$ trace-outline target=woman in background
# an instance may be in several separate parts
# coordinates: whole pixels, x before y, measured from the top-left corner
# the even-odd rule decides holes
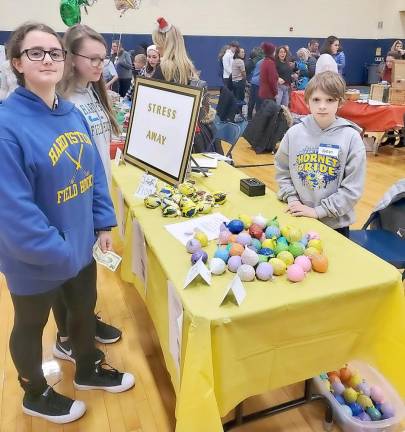
[[[336,62],[334,58],[338,52],[339,46],[339,39],[335,36],[329,36],[325,41],[321,49],[321,54],[316,64],[315,74],[317,74],[326,71],[330,71],[338,73],[338,67]]]

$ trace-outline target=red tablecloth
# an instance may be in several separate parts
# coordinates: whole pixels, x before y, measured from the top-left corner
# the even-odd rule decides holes
[[[114,159],[116,154],[117,148],[120,148],[122,152],[123,151],[125,143],[124,141],[112,141],[110,145],[110,159]]]
[[[366,104],[350,101],[346,101],[342,107],[338,111],[338,115],[357,124],[366,131],[381,132],[391,129],[403,128],[404,124],[405,106],[395,105],[373,106]],[[291,94],[290,111],[297,114],[309,114],[309,110],[304,100],[304,91],[293,91]]]

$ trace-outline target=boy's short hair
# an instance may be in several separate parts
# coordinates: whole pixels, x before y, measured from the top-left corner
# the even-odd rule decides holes
[[[147,59],[145,54],[136,54],[134,58],[134,62],[136,61],[142,63],[142,64],[146,64]]]
[[[326,94],[334,99],[339,101],[343,100],[345,94],[346,88],[345,82],[341,76],[337,73],[330,71],[326,71],[315,75],[309,82],[305,90],[304,97],[307,104],[311,96],[316,90],[320,90]]]

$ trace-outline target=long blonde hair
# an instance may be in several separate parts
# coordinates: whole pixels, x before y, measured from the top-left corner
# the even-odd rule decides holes
[[[63,39],[65,47],[67,51],[67,55],[65,63],[64,74],[62,79],[58,86],[58,90],[62,96],[68,99],[75,90],[77,78],[77,73],[73,65],[73,53],[79,52],[82,44],[85,39],[88,38],[95,40],[103,44],[107,50],[107,45],[103,37],[97,32],[88,26],[80,24],[76,24],[67,30]],[[120,135],[120,129],[112,109],[110,101],[108,97],[102,73],[100,79],[96,82],[92,83],[95,92],[108,117],[111,124],[112,130],[116,135]]]
[[[155,29],[152,34],[153,43],[162,50],[161,55],[162,55],[160,65],[165,80],[186,85],[193,79],[198,79],[198,73],[193,63],[188,56],[186,50],[183,37],[180,31],[175,26],[171,25],[170,29],[166,32],[162,32],[157,29]]]
[[[395,47],[399,42],[402,46],[403,48],[403,44],[401,40],[396,40],[393,44],[390,50],[391,51],[398,51],[395,48]]]

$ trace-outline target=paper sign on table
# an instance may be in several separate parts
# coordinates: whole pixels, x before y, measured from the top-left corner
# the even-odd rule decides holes
[[[114,162],[116,166],[119,166],[122,159],[122,152],[120,148],[118,147],[117,147],[115,156],[114,161]]]
[[[236,275],[231,282],[226,291],[220,303],[221,306],[224,302],[227,296],[232,296],[235,300],[238,306],[240,306],[244,300],[246,296],[246,291],[244,286],[239,276],[237,275]]]
[[[147,290],[147,274],[148,264],[146,248],[146,244],[144,234],[141,226],[137,220],[133,218],[132,223],[132,272],[138,276],[144,285],[145,295]]]
[[[199,274],[205,282],[209,285],[211,285],[211,274],[210,270],[206,267],[202,260],[202,258],[200,258],[190,269],[186,277],[184,288],[186,288]]]
[[[170,352],[173,358],[179,376],[180,373],[181,357],[182,331],[183,327],[183,307],[181,301],[173,284],[169,279],[168,282],[168,309],[169,331],[169,346]]]
[[[135,191],[135,196],[143,199],[151,194],[155,193],[157,189],[157,185],[158,179],[150,174],[144,173],[141,178],[140,183],[136,192]]]
[[[200,168],[217,168],[218,164],[218,163],[217,159],[213,158],[197,158],[197,157],[193,160],[191,160],[191,167],[193,168],[197,166],[196,163],[197,163]]]
[[[185,246],[190,238],[192,238],[196,230],[199,230],[203,232],[207,235],[209,241],[217,238],[220,230],[220,225],[224,222],[229,222],[228,218],[218,212],[207,215],[194,218],[184,222],[170,224],[164,226],[169,232],[171,234]]]

